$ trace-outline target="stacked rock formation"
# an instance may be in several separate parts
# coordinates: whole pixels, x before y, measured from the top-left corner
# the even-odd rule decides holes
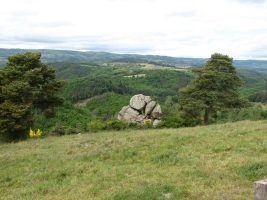
[[[129,105],[123,107],[119,113],[118,116],[118,120],[134,123],[144,123],[144,119],[150,119],[153,126],[157,126],[160,121],[160,118],[162,114],[161,108],[159,104],[155,101],[152,100],[150,96],[145,96],[142,94],[137,94],[139,95],[134,95],[130,100]]]

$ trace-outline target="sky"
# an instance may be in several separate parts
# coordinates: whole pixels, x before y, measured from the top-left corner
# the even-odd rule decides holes
[[[267,0],[1,0],[0,15],[0,48],[59,49],[86,51],[104,51],[108,52],[164,55],[180,57],[207,57],[216,52],[226,54],[237,59],[267,59]]]

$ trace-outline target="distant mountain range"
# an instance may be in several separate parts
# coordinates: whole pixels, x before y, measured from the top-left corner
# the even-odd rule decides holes
[[[58,62],[82,62],[86,63],[86,62],[98,64],[102,64],[112,62],[145,62],[163,65],[184,67],[193,66],[202,66],[207,59],[205,58],[192,58],[174,57],[154,55],[149,55],[127,54],[119,54],[104,52],[95,52],[91,51],[83,52],[79,51],[61,50],[37,49],[6,49],[0,48],[0,66],[4,66],[6,62],[8,57],[14,54],[27,52],[30,51],[38,51],[42,53],[42,60],[49,63]],[[242,68],[267,68],[267,60],[234,60],[234,66]]]

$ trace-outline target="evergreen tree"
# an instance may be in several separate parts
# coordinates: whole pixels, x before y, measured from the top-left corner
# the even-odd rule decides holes
[[[211,57],[206,63],[206,65],[202,68],[194,71],[196,75],[196,79],[191,82],[188,86],[180,91],[180,102],[181,108],[186,116],[196,119],[197,118],[203,118],[204,124],[208,124],[210,115],[220,110],[227,108],[240,107],[242,104],[239,94],[238,88],[242,85],[234,66],[233,65],[233,59],[225,55],[214,53]]]
[[[41,54],[39,53],[26,53],[24,54],[19,54],[9,57],[6,67],[0,71],[0,134],[4,135],[11,139],[25,138],[29,130],[34,124],[34,118],[33,113],[37,110],[43,113],[48,117],[53,115],[53,107],[60,105],[64,101],[56,95],[59,89],[63,86],[63,82],[56,80],[55,74],[55,70],[47,67],[49,66],[40,62]]]

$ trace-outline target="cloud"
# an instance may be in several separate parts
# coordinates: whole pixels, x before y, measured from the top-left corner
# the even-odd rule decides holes
[[[266,0],[239,0],[240,3],[250,3],[257,4],[261,4],[266,2]]]
[[[257,46],[249,50],[246,54],[247,57],[252,59],[253,58],[257,57],[255,58],[259,59],[266,59],[267,61],[267,46],[266,44],[262,45],[261,44],[257,44]]]
[[[205,0],[201,1],[189,0],[185,1],[180,0],[74,0],[65,1],[61,0],[11,0],[2,2],[0,9],[0,47],[11,48],[47,48],[64,49],[108,51],[122,53],[144,53],[189,57],[208,57],[214,52],[226,53],[236,58],[262,58],[261,50],[257,50],[258,44],[267,45],[267,26],[266,22],[267,14],[267,8],[266,1],[258,0]]]
[[[168,18],[175,17],[173,18],[180,17],[192,17],[194,16],[196,11],[194,10],[190,10],[186,11],[180,11],[171,13],[166,16]]]

